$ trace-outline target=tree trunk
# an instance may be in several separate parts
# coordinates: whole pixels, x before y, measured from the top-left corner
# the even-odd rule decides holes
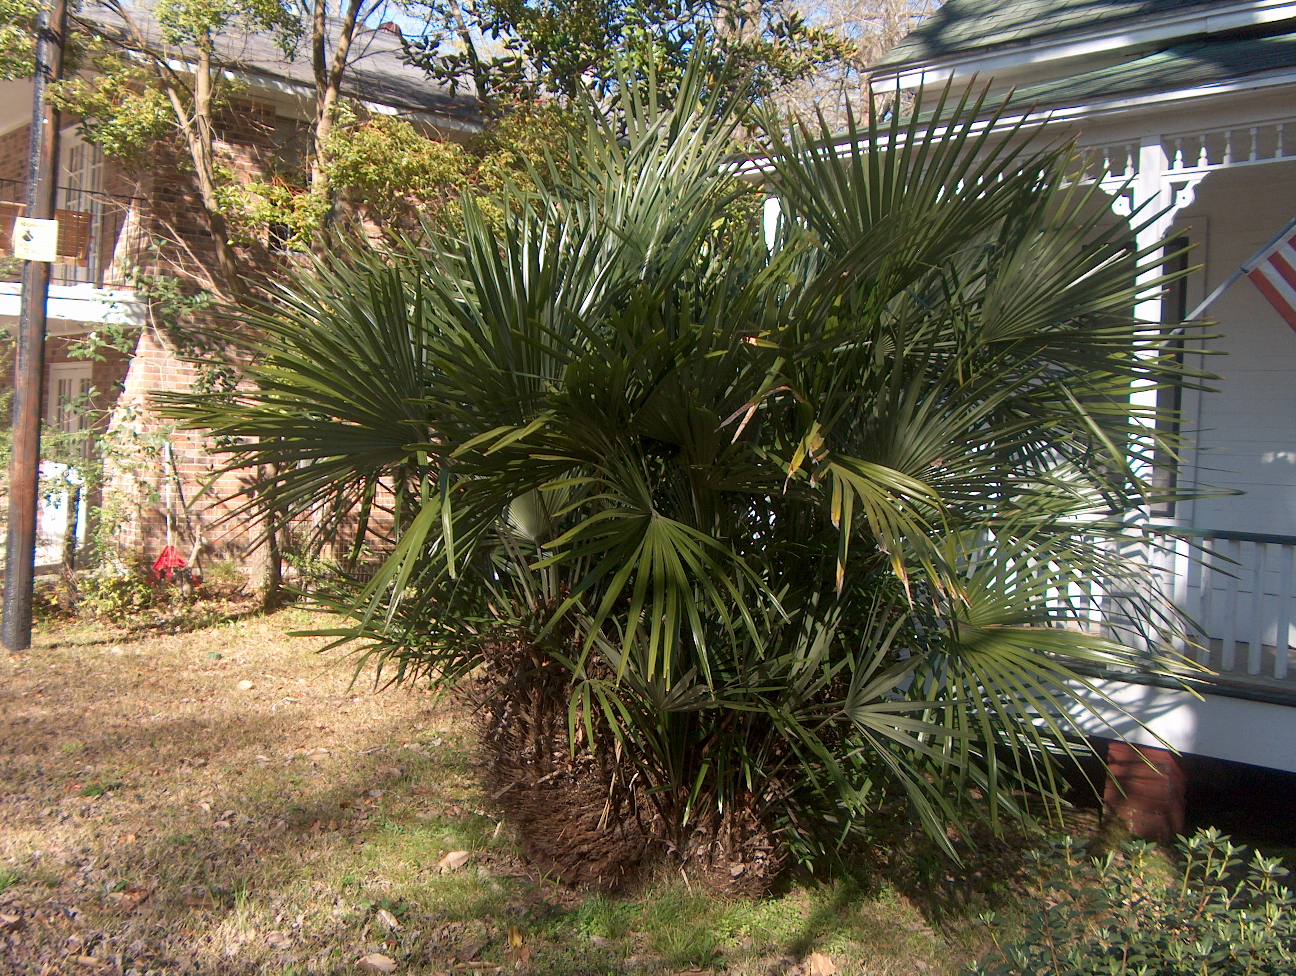
[[[328,143],[340,94],[340,88],[348,61],[349,53],[364,0],[349,0],[342,14],[340,32],[330,61],[327,50],[327,6],[324,0],[316,0],[312,29],[312,60],[316,86],[316,106],[311,164],[311,193],[326,201],[329,195],[328,162]]]

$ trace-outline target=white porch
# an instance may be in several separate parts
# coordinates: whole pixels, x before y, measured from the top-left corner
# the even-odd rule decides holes
[[[131,289],[103,288],[86,285],[50,285],[47,304],[48,332],[54,336],[75,334],[93,329],[97,325],[112,324],[142,327],[147,321],[148,307]],[[17,282],[0,282],[0,328],[13,329],[20,313],[21,284]]]
[[[1085,722],[1089,733],[1153,745],[1166,743],[1184,752],[1296,771],[1296,463],[1296,334],[1250,282],[1243,278],[1216,300],[1204,317],[1218,321],[1215,338],[1187,340],[1183,352],[1189,363],[1221,376],[1212,392],[1184,391],[1181,403],[1184,452],[1173,474],[1180,486],[1217,493],[1178,504],[1173,512],[1151,520],[1167,531],[1167,545],[1148,551],[1162,587],[1192,622],[1191,637],[1179,650],[1217,675],[1193,685],[1200,696],[1147,681],[1104,681],[1103,687],[1121,707],[1103,707],[1103,722]],[[1178,291],[1146,296],[1138,314],[1152,320],[1177,321],[1296,216],[1296,118],[1279,99],[1253,99],[1188,110],[1092,120],[1081,137],[1112,176],[1106,181],[1117,215],[1164,213],[1138,240],[1145,247],[1162,236],[1194,246],[1187,263],[1197,267]],[[1154,121],[1166,131],[1145,133]],[[1130,137],[1113,139],[1123,128]]]

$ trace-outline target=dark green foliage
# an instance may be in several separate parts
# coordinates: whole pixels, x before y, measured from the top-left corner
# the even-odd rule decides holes
[[[724,75],[736,84],[730,92],[758,99],[846,58],[850,43],[810,24],[795,7],[777,0],[560,0],[488,0],[461,3],[456,0],[425,0],[430,31],[405,41],[407,58],[455,90],[462,86],[480,95],[488,115],[551,95],[578,103],[588,92],[604,98],[621,84],[627,65],[635,75],[653,74],[665,93],[678,85],[696,51],[704,48],[713,52],[712,69],[728,64]]]
[[[492,220],[467,196],[460,224],[383,254],[363,245],[321,261],[248,316],[261,333],[240,391],[168,398],[169,414],[226,440],[234,467],[255,474],[247,505],[310,514],[321,541],[349,540],[354,563],[369,549],[388,557],[370,581],[320,599],[344,617],[332,636],[356,642],[384,679],[454,682],[484,664],[513,688],[493,701],[529,701],[527,682],[561,683],[560,714],[535,720],[562,733],[509,758],[535,764],[521,780],[557,784],[532,805],[555,810],[574,760],[585,755],[592,777],[567,792],[606,796],[616,782],[661,849],[682,855],[714,843],[743,864],[756,847],[811,857],[833,848],[885,804],[902,803],[947,848],[947,824],[1028,817],[1022,794],[1058,798],[1057,756],[1073,752],[1065,710],[1095,707],[1102,694],[1075,666],[1174,669],[1175,615],[1154,597],[1127,599],[1104,637],[1087,628],[1067,595],[1083,585],[1147,594],[1143,569],[1113,544],[1144,538],[1130,512],[1157,494],[1137,460],[1157,448],[1152,411],[1130,404],[1131,385],[1197,382],[1163,347],[1163,326],[1133,320],[1136,275],[1152,257],[1130,252],[1099,188],[1070,179],[1081,167],[1068,147],[1036,147],[1029,132],[981,129],[985,103],[939,99],[927,121],[854,133],[840,152],[818,130],[769,135],[772,169],[761,176],[783,200],[787,219],[771,252],[754,223],[731,218],[750,185],[724,175],[739,123],[697,58],[672,108],[662,109],[651,87],[626,81],[612,114],[596,113],[565,149],[571,167],[510,200]]]
[[[1213,828],[1179,840],[1177,847],[1182,861],[1169,869],[1153,845],[1135,840],[1102,857],[1090,857],[1084,845],[1068,837],[1031,856],[1042,887],[1039,903],[1028,908],[1023,935],[997,948],[990,959],[970,970],[982,976],[1286,976],[1296,973],[1296,898],[1280,881],[1288,874],[1277,859],[1267,859],[1257,852],[1244,862],[1245,851]]]

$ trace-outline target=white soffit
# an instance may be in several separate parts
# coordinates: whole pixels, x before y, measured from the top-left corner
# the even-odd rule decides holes
[[[101,289],[84,286],[66,286],[50,285],[47,306],[47,317],[50,321],[50,333],[55,334],[81,330],[75,326],[60,326],[55,320],[75,324],[108,324],[142,326],[147,322],[147,305],[139,300],[133,291]],[[21,307],[21,284],[10,282],[0,282],[0,320],[18,319]]]

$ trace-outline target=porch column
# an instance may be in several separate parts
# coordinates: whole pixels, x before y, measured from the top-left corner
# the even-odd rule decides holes
[[[1174,754],[1167,749],[1112,741],[1108,745],[1107,764],[1108,772],[1104,793],[1104,816],[1119,818],[1134,836],[1167,844],[1184,831],[1185,783],[1182,770]]]

